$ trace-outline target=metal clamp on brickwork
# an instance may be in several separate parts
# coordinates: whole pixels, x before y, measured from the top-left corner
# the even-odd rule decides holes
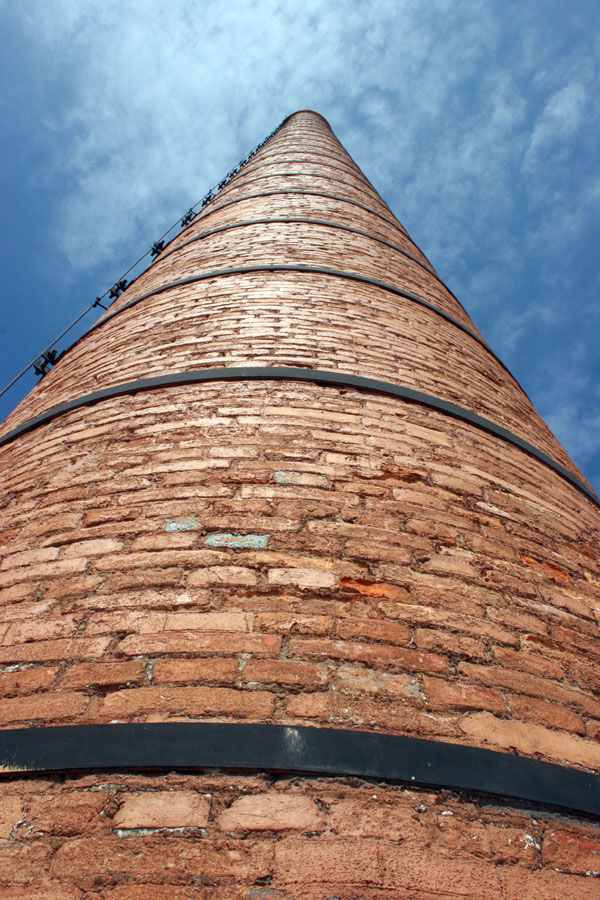
[[[58,359],[58,354],[56,350],[52,349],[43,353],[36,361],[34,364],[34,371],[36,375],[41,376],[46,374],[51,366],[54,366]]]
[[[165,248],[165,244],[164,240],[155,241],[151,248],[151,255],[153,259],[157,257]]]
[[[126,279],[121,279],[114,284],[110,290],[109,295],[110,299],[115,299],[119,297],[123,293],[127,286],[127,282]]]
[[[196,216],[196,212],[191,207],[183,217],[180,224],[182,228],[187,226]]]

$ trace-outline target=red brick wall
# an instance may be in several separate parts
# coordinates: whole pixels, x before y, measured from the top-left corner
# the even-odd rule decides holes
[[[0,448],[0,695],[0,719],[4,726],[201,719],[331,726],[412,735],[505,751],[595,771],[600,768],[598,507],[544,464],[496,437],[420,405],[346,388],[267,382],[184,385],[110,399],[64,414]],[[17,878],[11,897],[208,897],[216,884],[226,898],[509,897],[598,896],[600,834],[596,825],[438,794],[358,781],[217,776],[97,776],[7,781],[0,796],[5,882]],[[124,311],[80,341],[9,417],[5,430],[59,403],[98,388],[165,372],[224,365],[297,365],[367,375],[428,391],[504,424],[577,472],[509,373],[477,341],[433,312],[375,287],[330,276],[268,272],[224,277],[162,292]],[[370,232],[420,255],[399,227],[341,201],[291,194],[222,206],[235,196],[288,185],[360,199],[395,222],[319,116],[296,114],[170,248],[217,226],[272,216],[324,218]],[[432,274],[383,244],[336,229],[291,223],[234,228],[160,258],[114,305],[115,309],[150,289],[194,273],[262,263],[325,266],[369,275],[412,291],[470,325],[459,304]],[[299,171],[304,157],[306,176],[275,176],[237,188],[261,173]],[[345,178],[349,186],[313,175]]]

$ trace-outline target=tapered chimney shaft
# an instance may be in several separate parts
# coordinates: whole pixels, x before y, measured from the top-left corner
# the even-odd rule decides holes
[[[0,787],[0,882],[18,897],[119,900],[205,898],[288,900],[466,897],[476,900],[599,897],[600,845],[599,558],[600,502],[505,366],[319,114],[304,111],[293,114],[82,337],[7,418],[0,437],[1,510],[0,739],[6,776]]]

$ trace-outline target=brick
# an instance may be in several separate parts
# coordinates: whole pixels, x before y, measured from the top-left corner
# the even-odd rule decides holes
[[[75,838],[61,845],[53,857],[50,867],[50,875],[62,881],[71,880],[84,889],[114,884],[115,879],[141,882],[141,878],[152,883],[189,884],[190,879],[211,880],[227,879],[236,882],[265,878],[271,874],[273,865],[273,851],[269,845],[255,843],[252,847],[242,842],[196,842],[180,841],[175,843],[158,832],[154,835],[132,836],[124,842],[115,835],[92,841],[85,838]],[[141,859],[144,865],[140,870]]]
[[[572,900],[595,900],[594,893],[596,889],[596,884],[591,878],[579,877],[543,869],[532,873],[525,872],[521,869],[516,871],[505,871],[501,874],[505,900],[547,900],[566,897]]]
[[[23,581],[37,581],[42,582],[48,579],[58,578],[66,575],[84,572],[88,564],[88,559],[74,559],[56,560],[36,565],[26,566],[0,573],[0,588],[10,587]]]
[[[188,584],[192,586],[217,585],[248,586],[253,586],[257,584],[257,578],[254,572],[250,569],[238,566],[210,566],[191,573],[188,579]]]
[[[236,633],[252,631],[254,614],[242,612],[217,612],[209,613],[182,612],[178,613],[167,613],[164,625],[165,631],[178,630],[187,630],[213,632],[219,631]]]
[[[479,709],[488,710],[502,714],[506,712],[506,703],[502,695],[498,692],[488,688],[424,676],[424,691],[430,705],[437,709],[451,708],[456,709]]]
[[[172,790],[135,793],[125,797],[113,819],[113,827],[120,829],[177,828],[188,827],[203,828],[207,826],[210,808],[210,801],[193,791]]]
[[[152,669],[152,681],[156,684],[168,683],[223,684],[233,684],[238,676],[238,659],[213,658],[206,659],[157,660]]]
[[[359,594],[374,598],[379,598],[383,597],[392,600],[400,602],[407,602],[410,598],[410,593],[406,588],[391,584],[372,582],[365,580],[355,579],[348,577],[342,577],[340,580],[340,589],[359,593]]]
[[[296,638],[289,640],[288,651],[289,656],[310,657],[353,660],[384,666],[422,671],[444,672],[448,670],[448,662],[443,658],[430,654],[383,644],[368,644],[343,640],[305,639]]]
[[[588,830],[580,830],[564,828],[552,828],[545,832],[542,848],[542,860],[545,865],[568,872],[584,875],[588,872],[600,873],[600,838],[597,834],[590,834]]]
[[[144,677],[146,662],[139,660],[126,661],[128,662],[92,663],[83,663],[71,665],[61,679],[61,689],[84,689],[89,686],[113,687],[129,683],[138,682]]]
[[[512,694],[507,694],[507,703],[514,716],[522,720],[531,721],[554,728],[559,728],[576,734],[585,735],[586,731],[583,719],[578,715],[561,704],[550,702],[527,696],[519,696]]]
[[[455,721],[442,714],[423,713],[412,704],[399,702],[400,696],[381,698],[372,694],[364,695],[342,692],[322,691],[313,693],[305,692],[295,695],[287,695],[284,721],[295,724],[303,720],[347,728],[374,729],[396,734],[410,734],[421,737],[433,737],[444,740],[449,738],[456,740],[460,733]]]
[[[330,633],[333,621],[330,616],[319,615],[309,616],[291,613],[266,612],[255,614],[254,619],[255,628],[259,631],[263,631],[284,634],[297,634],[326,635]]]
[[[339,638],[352,640],[358,638],[383,642],[401,646],[410,643],[411,637],[410,627],[387,620],[367,619],[350,619],[346,618],[339,620],[336,624],[336,631]]]
[[[20,621],[10,625],[1,643],[8,645],[31,641],[72,636],[77,628],[77,621],[73,615],[65,615],[60,617],[51,617],[33,621],[29,620]]]
[[[0,697],[8,697],[19,696],[40,691],[47,690],[53,684],[57,671],[57,667],[33,667],[16,671],[0,673]]]
[[[102,656],[109,644],[111,639],[107,637],[90,639],[77,638],[62,640],[44,640],[0,648],[0,662],[8,663],[46,661],[69,659],[84,659]]]
[[[7,796],[5,797],[0,797],[0,839],[6,839],[10,838],[12,832],[21,819],[23,808],[19,797]]]
[[[333,588],[336,583],[336,579],[333,573],[309,568],[291,568],[287,569],[271,569],[268,573],[268,583],[277,586],[296,586],[303,590],[318,590],[322,589]]]
[[[308,838],[295,838],[276,844],[275,857],[275,872],[279,883],[294,885],[315,884],[330,892],[337,886],[356,891],[376,885],[393,891],[400,897],[400,890],[409,897],[416,887],[425,895],[445,897],[451,884],[453,894],[480,900],[495,900],[503,894],[499,875],[492,869],[483,870],[477,862],[444,858],[431,851],[416,853],[412,847],[390,843],[384,840],[347,838],[315,841]]]
[[[405,675],[395,675],[387,672],[383,672],[354,665],[341,665],[335,673],[335,685],[338,690],[362,693],[369,693],[383,698],[387,696],[413,699],[418,699],[423,696],[416,678]]]
[[[31,883],[39,883],[47,872],[52,850],[50,844],[42,840],[23,844],[17,841],[12,841],[3,846],[0,856],[0,885],[5,885],[11,890],[15,891],[17,887],[22,884],[26,886],[22,895],[23,900],[30,900]]]
[[[19,723],[25,723],[33,721],[47,721],[54,722],[75,720],[85,709],[88,703],[88,699],[84,694],[66,691],[35,694],[27,696],[0,700],[0,719],[4,724]]]
[[[150,551],[141,551],[134,553],[124,553],[109,555],[103,555],[93,559],[93,566],[97,571],[106,572],[127,572],[133,569],[147,569],[192,568],[207,566],[211,563],[218,562],[221,556],[217,551],[173,548],[175,549],[154,552]],[[199,568],[198,571],[206,571]]]
[[[499,719],[488,712],[479,712],[463,718],[460,723],[461,729],[465,735],[476,740],[479,745],[491,745],[496,748],[518,752],[524,755],[540,756],[551,761],[573,764],[593,769],[600,767],[600,746],[596,743],[586,740],[563,731],[556,731],[537,724]]]
[[[128,719],[155,713],[181,714],[196,718],[218,716],[249,718],[260,720],[270,717],[274,709],[275,696],[267,691],[234,690],[217,687],[153,687],[123,689],[112,693],[104,698],[100,707],[100,716],[104,719]]]
[[[302,686],[305,690],[314,689],[326,685],[329,679],[328,672],[324,667],[309,663],[292,660],[270,659],[250,659],[245,664],[242,675],[242,680],[246,683],[261,683],[265,684],[274,683],[289,686]]]
[[[469,659],[483,659],[486,654],[486,646],[484,641],[464,635],[449,633],[435,629],[425,629],[417,628],[415,634],[415,644],[420,649],[449,654],[458,657],[465,657]]]
[[[154,633],[164,629],[167,614],[163,612],[153,612],[145,610],[132,610],[124,607],[114,611],[91,614],[87,619],[85,635],[125,633],[131,632],[138,633]]]
[[[375,789],[366,797],[350,797],[349,799],[327,798],[329,807],[327,823],[332,834],[362,839],[379,838],[384,834],[389,841],[410,841],[419,827],[419,816],[412,806],[404,806],[398,802],[380,802],[380,789]]]
[[[49,833],[55,835],[73,835],[102,830],[107,820],[101,816],[107,800],[106,792],[69,791],[61,795],[48,795],[35,798],[30,802],[25,819],[26,827],[36,833]]]
[[[526,673],[503,669],[499,667],[473,664],[464,662],[459,664],[458,668],[460,676],[478,681],[488,685],[510,689],[516,693],[520,693],[551,700],[580,708],[593,715],[600,715],[600,703],[583,692],[567,688],[550,680]]]
[[[249,831],[271,831],[275,832],[288,830],[315,831],[324,829],[324,820],[314,801],[307,797],[301,795],[270,793],[242,797],[234,801],[232,805],[221,814],[218,824],[222,831],[233,832],[238,830]]]
[[[221,653],[229,655],[239,653],[250,653],[257,656],[271,656],[278,655],[281,645],[281,638],[273,635],[251,633],[235,634],[224,632],[187,632],[183,633],[171,632],[172,633],[141,635],[131,635],[123,639],[115,650],[115,654],[132,656],[141,655],[188,654],[198,655],[204,653],[212,654]]]
[[[0,565],[0,570],[6,570],[18,567],[47,562],[54,560],[58,557],[60,550],[58,547],[47,547],[34,550],[27,550],[11,554],[5,557]]]
[[[63,553],[63,558],[87,557],[101,555],[119,551],[123,546],[122,541],[106,538],[107,539],[86,540],[75,542],[64,548]]]
[[[22,887],[15,886],[2,888],[2,900],[80,900],[81,896],[80,892],[76,888],[58,884],[55,882],[51,883],[44,878],[36,878],[35,887],[28,886]]]

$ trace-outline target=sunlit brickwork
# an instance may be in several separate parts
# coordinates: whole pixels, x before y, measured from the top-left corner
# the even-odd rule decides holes
[[[173,385],[104,399],[61,414],[0,447],[0,720],[4,727],[191,720],[309,725],[408,735],[513,753],[596,772],[600,769],[599,509],[589,497],[537,458],[477,427],[417,403],[345,387],[267,380]],[[110,308],[108,320],[77,342],[8,418],[3,433],[64,402],[99,389],[152,376],[214,367],[289,366],[367,376],[417,389],[484,416],[529,442],[584,480],[515,380],[486,346],[467,314],[319,115],[297,112]],[[6,778],[0,790],[0,894],[17,898],[139,900],[203,898],[297,900],[469,897],[473,900],[585,900],[600,896],[600,829],[594,822],[472,797],[352,779],[216,773],[124,773]],[[373,281],[419,296],[424,306]],[[174,284],[208,272],[208,280]]]

